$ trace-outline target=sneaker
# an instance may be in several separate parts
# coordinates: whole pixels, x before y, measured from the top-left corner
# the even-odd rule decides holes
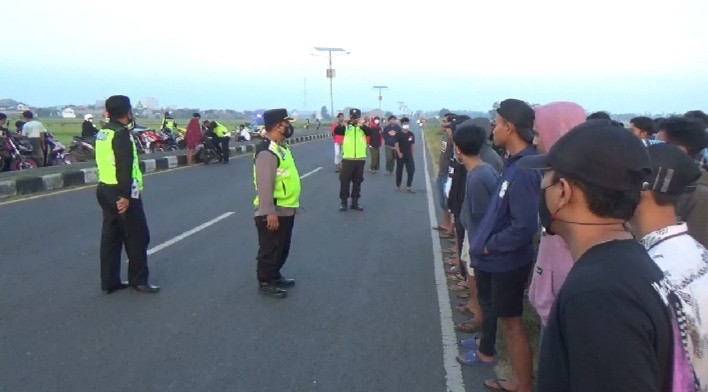
[[[260,282],[258,289],[261,294],[277,298],[284,298],[287,296],[287,292],[283,289],[276,286],[270,283],[264,283]]]

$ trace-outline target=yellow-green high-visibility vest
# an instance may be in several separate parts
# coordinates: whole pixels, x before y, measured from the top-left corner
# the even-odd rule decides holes
[[[366,159],[367,155],[367,146],[366,135],[362,129],[357,126],[348,125],[345,130],[344,139],[342,146],[342,155],[343,159]]]
[[[298,171],[296,167],[294,159],[291,152],[287,147],[281,146],[279,144],[268,139],[266,139],[257,145],[254,153],[253,172],[256,191],[258,190],[257,177],[255,161],[258,154],[262,151],[266,150],[275,155],[278,159],[278,165],[275,180],[273,197],[275,205],[280,207],[299,208],[299,199],[301,192],[301,183]],[[257,194],[253,202],[256,209],[259,205],[259,199]]]
[[[115,135],[115,131],[108,128],[103,128],[98,133],[96,137],[95,147],[96,161],[98,169],[98,180],[103,183],[110,185],[118,185],[116,172],[115,157],[115,153],[112,144],[113,139]],[[133,153],[132,178],[138,185],[140,191],[143,191],[143,176],[139,166],[139,160],[135,143],[131,136],[131,141]]]
[[[216,128],[215,126],[214,132],[218,137],[222,137],[223,138],[229,132],[227,127],[217,122],[215,122],[216,124]]]

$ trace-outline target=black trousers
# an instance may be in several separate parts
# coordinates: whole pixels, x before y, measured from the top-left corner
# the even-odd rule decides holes
[[[407,181],[406,183],[409,188],[412,186],[413,176],[415,169],[414,161],[412,156],[405,156],[402,158],[396,158],[396,186],[401,187],[404,166],[405,166],[407,175]]]
[[[103,213],[103,218],[100,249],[101,275],[101,283],[102,289],[110,289],[120,284],[121,253],[124,245],[129,260],[128,273],[128,280],[130,285],[142,285],[148,282],[149,272],[147,264],[147,251],[150,239],[149,231],[141,199],[130,199],[127,211],[123,214],[118,213],[116,203],[119,198],[116,187],[111,185],[99,184],[97,188],[97,199]]]
[[[364,180],[364,176],[365,160],[348,160],[346,159],[342,161],[342,165],[340,173],[340,199],[346,200],[351,196],[352,199],[359,199],[361,196],[361,184]],[[350,183],[351,185],[351,194],[350,191]]]
[[[258,216],[254,218],[258,234],[259,246],[257,257],[257,278],[259,282],[271,282],[281,277],[280,271],[288,258],[294,224],[294,216],[279,217],[279,226],[277,230],[272,231],[267,228],[267,220],[266,216]]]
[[[222,137],[214,136],[214,146],[217,152],[221,156],[221,160],[228,163],[230,154],[229,145],[230,137]]]

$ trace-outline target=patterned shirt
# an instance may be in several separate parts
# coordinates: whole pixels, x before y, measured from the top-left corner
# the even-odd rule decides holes
[[[684,352],[692,369],[696,385],[696,390],[703,392],[708,391],[708,250],[688,234],[687,224],[683,223],[666,227],[647,235],[639,241],[644,246],[651,257],[664,273],[669,286],[669,293],[667,297],[673,316],[677,323]]]

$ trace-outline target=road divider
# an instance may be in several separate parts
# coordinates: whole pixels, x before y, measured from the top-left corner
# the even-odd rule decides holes
[[[80,168],[72,169],[70,164],[65,171],[58,173],[32,175],[32,171],[26,171],[27,175],[14,178],[0,179],[0,199],[16,196],[56,190],[75,186],[88,185],[98,183],[98,173],[96,167]],[[186,153],[179,151],[173,155],[150,159],[144,159],[140,161],[140,167],[143,173],[148,173],[175,168],[179,166],[185,166],[187,162]],[[290,145],[323,139],[331,138],[331,134],[327,132],[294,137],[285,141]],[[252,153],[256,147],[252,144],[229,147],[231,156],[237,156]]]

